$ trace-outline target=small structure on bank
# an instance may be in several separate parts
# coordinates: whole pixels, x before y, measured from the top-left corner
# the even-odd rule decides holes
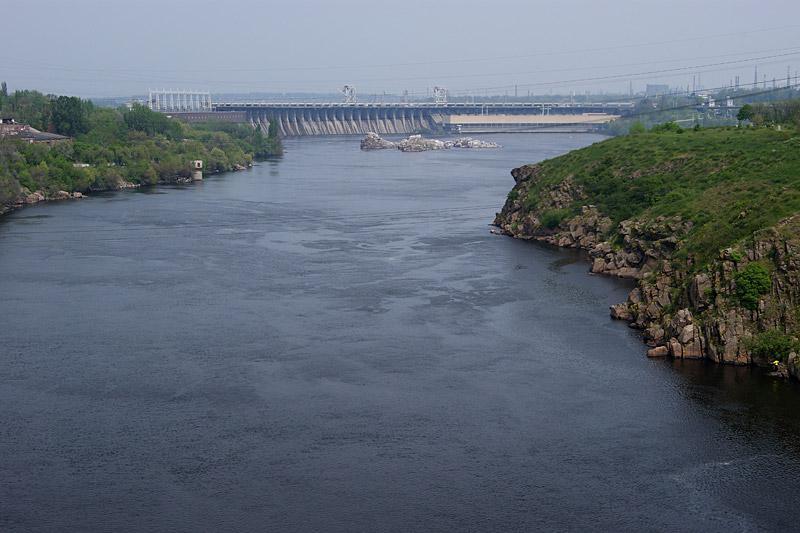
[[[192,160],[192,181],[199,181],[203,180],[203,160]]]

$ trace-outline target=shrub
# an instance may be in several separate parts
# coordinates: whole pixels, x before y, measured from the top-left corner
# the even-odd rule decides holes
[[[656,125],[651,128],[651,132],[658,133],[683,133],[684,129],[674,121],[671,121]]]
[[[525,199],[524,204],[525,209],[529,211],[533,211],[538,205],[539,198],[536,190],[532,189],[529,190]]]
[[[559,226],[559,224],[571,214],[571,210],[567,209],[552,209],[543,212],[539,218],[541,225],[549,229],[554,229]]]
[[[640,121],[636,121],[631,124],[629,130],[629,134],[633,135],[645,133],[646,129],[645,125]]]
[[[756,310],[760,296],[767,293],[771,287],[771,278],[769,270],[764,266],[758,263],[750,263],[743,269],[735,274],[734,279],[736,287],[736,296],[740,304],[744,307],[751,310]]]
[[[519,193],[515,190],[513,189],[508,193],[507,198],[508,202],[514,202],[518,199],[519,195]]]
[[[777,330],[769,330],[758,334],[753,337],[746,342],[746,347],[750,352],[753,358],[765,360],[769,361],[773,360],[786,361],[790,353],[800,351],[800,343],[789,336]]]

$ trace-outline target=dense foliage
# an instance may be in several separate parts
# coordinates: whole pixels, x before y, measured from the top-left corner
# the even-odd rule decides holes
[[[596,205],[616,222],[631,218],[652,219],[660,215],[681,217],[694,223],[681,254],[691,253],[700,260],[698,266],[716,255],[719,251],[763,228],[770,227],[781,219],[800,211],[800,135],[796,128],[742,128],[732,127],[682,130],[671,123],[651,131],[613,138],[541,163],[543,169],[525,202],[534,205],[541,191],[570,177],[586,191],[585,203]]]
[[[800,97],[800,89],[785,87],[765,90],[759,88],[747,89],[724,89],[711,94],[665,94],[635,99],[633,108],[621,118],[604,125],[602,129],[610,135],[623,135],[629,133],[640,133],[664,123],[675,122],[685,129],[696,127],[714,127],[735,125],[737,119],[741,121],[752,120],[748,113],[758,110],[755,114],[753,122],[759,125],[770,123],[796,123],[796,119],[775,118],[770,114],[775,110],[781,111],[787,102],[797,102]],[[726,107],[729,99],[736,105],[741,105],[744,110],[738,117],[733,116]],[[711,100],[715,101],[714,108],[709,105]]]
[[[747,309],[754,310],[757,308],[760,297],[768,292],[771,287],[771,276],[769,270],[761,264],[757,263],[750,263],[742,270],[737,272],[734,277],[736,288],[736,295],[741,305]]]
[[[59,143],[52,146],[24,143],[10,138],[0,139],[0,203],[7,204],[14,201],[22,187],[49,192],[115,188],[126,182],[137,184],[152,184],[191,175],[190,163],[195,159],[203,159],[207,173],[225,171],[281,152],[280,142],[275,131],[267,135],[247,125],[223,123],[212,123],[190,126],[138,105],[130,109],[100,108],[74,97],[49,97],[33,91],[19,91],[7,96],[0,88],[0,115],[14,117],[18,122],[28,124],[38,129],[72,136],[73,140]]]
[[[543,226],[549,229],[555,229],[561,222],[577,213],[577,210],[569,209],[552,209],[543,212],[540,217],[540,221]]]
[[[754,358],[767,361],[776,360],[785,362],[791,352],[800,352],[800,344],[790,336],[776,330],[768,330],[754,336],[748,343],[748,348],[751,352]]]
[[[800,99],[794,100],[764,103],[746,104],[741,108],[737,117],[740,120],[748,120],[757,126],[766,125],[792,125],[800,127]]]

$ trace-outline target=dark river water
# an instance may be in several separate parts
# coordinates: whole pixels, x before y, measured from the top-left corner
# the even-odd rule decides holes
[[[13,213],[0,223],[0,531],[521,531],[544,530],[674,531],[786,531],[800,528],[800,386],[772,380],[753,370],[647,359],[636,333],[608,318],[608,306],[626,298],[626,283],[588,274],[588,264],[576,254],[490,234],[488,225],[513,184],[509,169],[600,140],[594,135],[539,134],[496,137],[503,149],[405,154],[395,151],[361,153],[354,138],[289,140],[285,157],[245,172],[209,177],[199,185],[100,195],[85,200],[38,206]]]

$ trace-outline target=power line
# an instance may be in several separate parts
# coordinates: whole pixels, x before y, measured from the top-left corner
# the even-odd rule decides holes
[[[520,87],[526,87],[547,86],[594,81],[604,81],[620,79],[627,80],[634,77],[649,76],[660,74],[673,73],[678,73],[688,71],[696,71],[700,69],[754,62],[800,55],[800,50],[796,48],[791,52],[740,59],[736,60],[695,65],[637,72],[632,72],[623,74],[569,79],[556,81],[528,83],[524,84],[516,84]],[[476,92],[488,90],[496,90],[513,88],[515,84],[489,87],[485,87],[453,91],[449,92]]]
[[[621,116],[621,118],[626,119],[662,114],[666,114],[681,110],[692,109],[698,107],[698,103],[689,103],[665,109],[656,109],[632,113]],[[726,97],[732,100],[739,100],[774,93],[778,93],[798,88],[800,85],[794,85],[762,90],[739,95],[727,95]],[[564,127],[564,124],[543,124],[537,126],[537,130],[544,130],[550,128],[555,128]],[[651,98],[658,98],[662,97],[677,96],[673,93],[662,93],[660,94],[652,95]],[[731,88],[729,86],[725,86],[706,89],[703,91],[719,91]],[[761,84],[760,83],[746,84],[756,87]],[[715,109],[726,109],[725,107]]]
[[[563,84],[613,80],[614,79],[674,72],[719,66],[725,66],[756,61],[800,55],[800,47],[785,48],[748,52],[723,54],[693,58],[697,59],[707,59],[736,56],[744,54],[760,54],[768,52],[784,52],[780,53],[693,66],[614,75],[597,76],[562,80],[511,84],[496,86],[450,90],[450,94],[476,92],[490,90],[501,90],[512,89],[516,86],[521,87],[550,86]],[[524,71],[458,74],[437,76],[437,79],[483,78],[506,76],[519,76],[548,73],[617,68],[679,62],[687,59],[669,59],[663,60],[610,65],[549,69],[541,69],[533,71]],[[130,75],[111,75],[106,73],[103,78],[124,81],[152,82],[189,85],[206,84],[225,84],[229,86],[252,87],[252,82],[239,82],[226,79],[196,79]],[[350,80],[359,83],[417,81],[430,80],[432,76],[388,77],[358,78]],[[342,78],[304,80],[304,83],[338,85]],[[297,82],[289,80],[273,80],[270,84],[288,84]],[[60,78],[66,81],[81,81],[85,78]],[[63,67],[58,68],[70,72],[74,70]],[[23,67],[35,70],[39,67]],[[417,91],[410,94],[419,94]]]
[[[591,52],[605,52],[625,49],[667,45],[688,42],[694,42],[727,37],[733,37],[800,28],[797,24],[717,34],[706,34],[694,37],[607,46],[567,50],[561,50],[502,56],[462,58],[376,64],[348,65],[316,65],[281,67],[249,67],[243,68],[224,65],[207,66],[200,69],[187,69],[178,67],[162,69],[156,69],[146,66],[136,68],[113,66],[92,68],[88,67],[68,67],[61,65],[29,64],[35,68],[74,71],[96,72],[106,75],[110,72],[131,73],[137,73],[144,69],[152,71],[171,72],[208,72],[208,70],[230,72],[263,72],[286,71],[365,69],[392,68],[407,66],[417,66],[482,62],[492,62],[511,59],[529,59],[533,58],[580,54]],[[5,59],[17,59],[13,55]]]

